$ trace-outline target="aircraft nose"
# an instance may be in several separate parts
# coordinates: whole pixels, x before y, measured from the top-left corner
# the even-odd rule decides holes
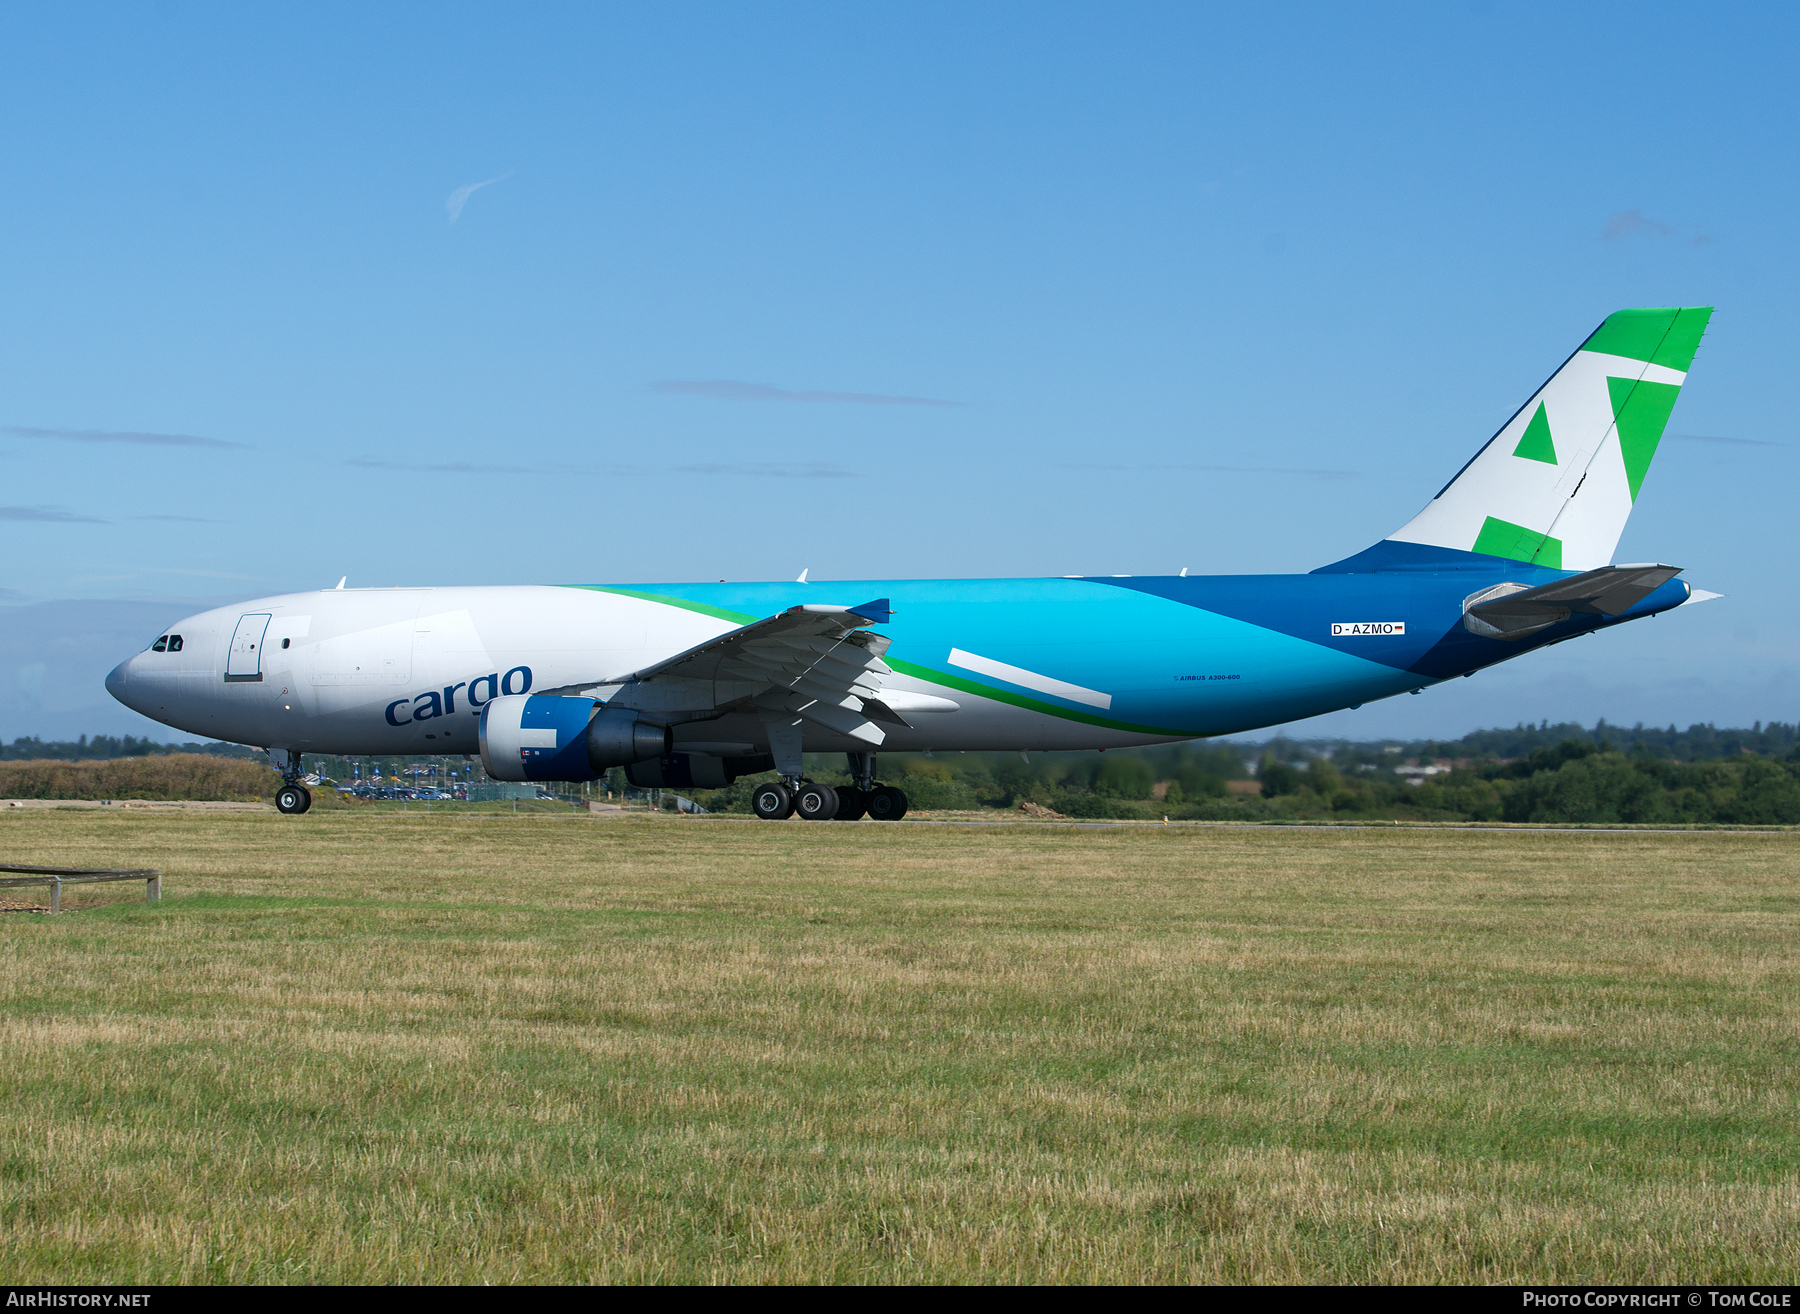
[[[105,678],[105,687],[108,693],[117,700],[129,706],[126,697],[131,659],[128,659],[115,667]]]

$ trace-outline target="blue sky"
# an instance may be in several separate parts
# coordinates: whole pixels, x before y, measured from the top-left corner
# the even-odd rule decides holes
[[[0,128],[9,185],[0,217],[0,613],[18,663],[72,603],[165,605],[172,617],[203,602],[335,584],[562,582],[1020,574],[1302,571],[1355,552],[1408,520],[1604,315],[1627,305],[1719,306],[1617,559],[1672,561],[1727,598],[1430,692],[1295,727],[1309,733],[1438,733],[1539,718],[1734,722],[1798,716],[1790,529],[1800,443],[1790,416],[1796,198],[1794,10],[1647,5],[1342,7],[1056,6],[207,7],[12,7],[0,21]],[[0,673],[0,735],[145,727],[96,691],[50,700],[26,661]],[[139,645],[140,611],[119,606],[98,669]]]

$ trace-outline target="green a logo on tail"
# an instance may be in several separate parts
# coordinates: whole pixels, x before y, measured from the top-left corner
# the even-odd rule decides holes
[[[1390,538],[1498,556],[1553,568],[1584,570],[1609,564],[1710,318],[1712,307],[1622,310],[1608,317],[1430,504]]]
[[[1547,408],[1541,401],[1533,417],[1526,427],[1525,432],[1513,454],[1522,458],[1540,461],[1554,466],[1558,463],[1553,440],[1547,420]]]

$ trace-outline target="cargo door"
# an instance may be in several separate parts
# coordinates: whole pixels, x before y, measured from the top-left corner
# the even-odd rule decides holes
[[[224,679],[228,682],[259,682],[262,678],[262,650],[265,633],[271,618],[271,613],[244,614],[237,624],[229,651]]]

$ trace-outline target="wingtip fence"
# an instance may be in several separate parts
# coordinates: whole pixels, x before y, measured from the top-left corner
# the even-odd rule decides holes
[[[52,914],[61,912],[62,891],[65,885],[137,880],[146,881],[146,903],[156,903],[161,897],[161,871],[153,869],[62,868],[9,864],[0,864],[0,888],[35,886],[52,886],[51,909]]]

